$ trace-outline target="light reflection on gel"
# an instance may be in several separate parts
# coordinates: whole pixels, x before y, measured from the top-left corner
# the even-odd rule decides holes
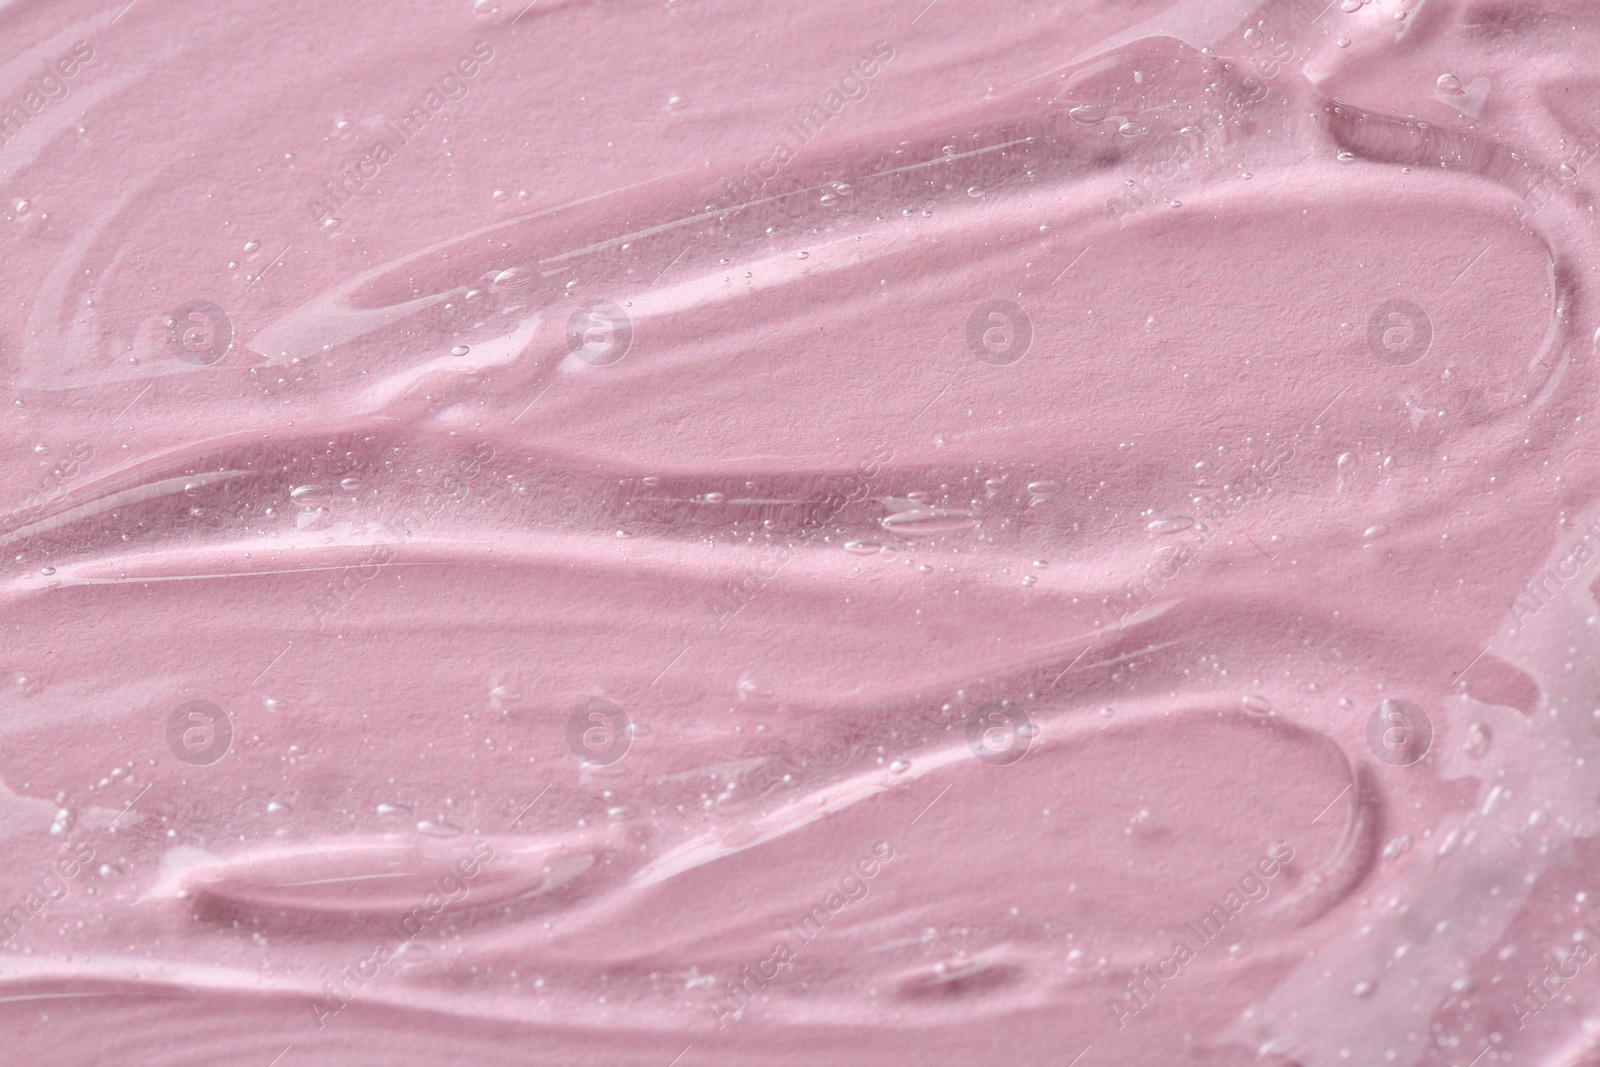
[[[1329,1064],[1600,1063],[1600,780],[1594,340],[1597,14],[1576,0],[1192,0],[1079,4],[619,5],[485,0],[391,11],[283,2],[215,13],[192,3],[68,3],[0,14],[0,393],[13,446],[0,464],[0,834],[0,1021],[17,1062],[333,1066],[362,1063],[850,1064]]]

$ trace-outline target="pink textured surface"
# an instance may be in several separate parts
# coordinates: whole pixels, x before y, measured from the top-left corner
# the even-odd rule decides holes
[[[0,466],[0,1063],[172,1065],[1050,1065],[1600,1064],[1600,658],[1600,471],[1594,443],[1600,13],[1578,0],[1240,0],[754,4],[553,0],[373,6],[0,1],[0,388],[8,446]]]

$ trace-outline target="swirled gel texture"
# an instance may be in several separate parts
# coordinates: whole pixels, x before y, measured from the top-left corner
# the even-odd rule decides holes
[[[10,445],[1,464],[0,1015],[6,1062],[157,1065],[544,1064],[1234,1065],[1600,1064],[1596,609],[1600,526],[1593,421],[1600,14],[1578,0],[1239,0],[750,4],[485,0],[405,5],[0,3],[0,391]]]

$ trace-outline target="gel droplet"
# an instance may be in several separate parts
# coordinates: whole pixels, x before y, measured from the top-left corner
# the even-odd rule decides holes
[[[417,941],[411,941],[402,944],[393,957],[403,968],[407,968],[425,964],[429,961],[432,955],[432,950],[425,945]]]
[[[319,507],[303,509],[297,516],[295,525],[297,529],[311,531],[326,529],[331,523],[331,512],[328,507]]]
[[[1069,109],[1068,114],[1072,120],[1082,125],[1093,125],[1103,122],[1106,116],[1104,108],[1097,105],[1082,105]]]
[[[824,191],[820,199],[825,206],[835,206],[846,198],[854,194],[854,187],[849,183],[842,181],[833,181],[825,184]]]
[[[307,484],[293,488],[290,493],[290,498],[294,503],[309,507],[326,503],[332,496],[324,486],[312,484]]]
[[[1181,515],[1155,519],[1148,523],[1147,529],[1150,533],[1161,535],[1178,533],[1191,528],[1194,524],[1194,520],[1191,516]]]
[[[494,275],[491,280],[493,285],[503,289],[524,287],[532,283],[537,274],[529,268],[518,266],[514,266],[501,271]]]
[[[957,509],[927,508],[914,508],[890,515],[880,520],[880,525],[885,529],[907,536],[927,536],[958,532],[972,528],[976,522],[969,512]]]

